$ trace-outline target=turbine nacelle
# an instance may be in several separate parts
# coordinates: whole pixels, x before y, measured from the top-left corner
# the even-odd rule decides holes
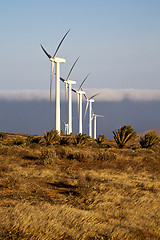
[[[87,102],[95,102],[95,100],[93,99],[87,99]]]
[[[55,62],[55,58],[50,58],[48,59],[52,62]]]
[[[76,81],[69,80],[65,80],[64,83],[67,84],[75,85],[76,83]]]
[[[84,96],[85,92],[81,90],[77,90],[76,93],[79,94],[83,94]]]
[[[96,117],[103,117],[105,116],[94,114],[93,112],[92,119]]]
[[[55,62],[58,63],[56,62],[65,63],[66,61],[66,59],[62,58],[58,58],[57,57],[49,59],[53,62]]]

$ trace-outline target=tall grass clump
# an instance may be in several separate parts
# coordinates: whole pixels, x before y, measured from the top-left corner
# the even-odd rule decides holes
[[[132,139],[136,136],[136,132],[134,130],[130,125],[126,126],[125,125],[122,127],[119,128],[121,129],[113,130],[114,138],[114,139],[117,144],[119,148],[123,148],[128,141]]]
[[[140,137],[140,144],[142,148],[147,148],[151,147],[156,144],[159,138],[157,134],[154,132],[151,132],[147,133],[144,137]]]

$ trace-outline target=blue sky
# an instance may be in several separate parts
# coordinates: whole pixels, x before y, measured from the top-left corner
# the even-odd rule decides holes
[[[71,76],[72,81],[76,79],[78,86],[88,73],[92,72],[85,84],[85,88],[98,88],[125,89],[129,88],[142,89],[160,89],[160,0],[154,0],[83,0],[79,1],[67,0],[56,1],[54,0],[0,0],[0,28],[1,34],[0,43],[0,80],[1,90],[24,89],[34,89],[49,90],[50,72],[50,62],[39,47],[42,43],[51,55],[52,55],[64,34],[71,28],[71,30],[60,49],[57,56],[66,58],[67,62],[61,66],[61,76],[65,78],[73,63],[78,56],[81,56]]]

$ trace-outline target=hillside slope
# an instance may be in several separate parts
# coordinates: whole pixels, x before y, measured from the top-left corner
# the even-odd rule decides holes
[[[76,147],[72,142],[67,146],[63,146],[58,143],[48,146],[42,136],[40,140],[30,141],[39,137],[37,136],[18,135],[8,134],[0,140],[0,217],[0,239],[37,239],[41,240],[64,239],[126,239],[130,240],[134,239],[138,240],[147,239],[160,239],[160,213],[159,209],[160,203],[160,145],[148,150],[140,149],[137,141],[131,143],[131,147],[128,146],[123,149],[118,149],[113,141],[106,140],[100,147],[93,139],[89,141],[83,146]]]
[[[150,132],[155,132],[160,138],[160,127],[156,127],[156,128],[149,129],[138,134],[140,137],[141,135],[141,137]]]

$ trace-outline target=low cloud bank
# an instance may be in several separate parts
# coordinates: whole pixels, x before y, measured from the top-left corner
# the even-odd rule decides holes
[[[99,95],[95,97],[95,100],[98,101],[115,102],[119,102],[124,100],[139,101],[159,101],[160,99],[160,89],[156,90],[157,89],[111,89],[105,88],[107,89],[84,89],[88,98],[92,96],[97,93],[101,93]],[[0,93],[0,100],[17,101],[31,101],[35,100],[39,101],[40,100],[44,100],[49,101],[50,97],[49,96],[49,90],[1,90]],[[65,99],[65,91],[61,89],[61,100],[64,101]],[[77,99],[76,95],[77,94],[73,93],[73,100],[76,101]],[[56,99],[55,98],[55,94],[53,89],[52,100]]]

